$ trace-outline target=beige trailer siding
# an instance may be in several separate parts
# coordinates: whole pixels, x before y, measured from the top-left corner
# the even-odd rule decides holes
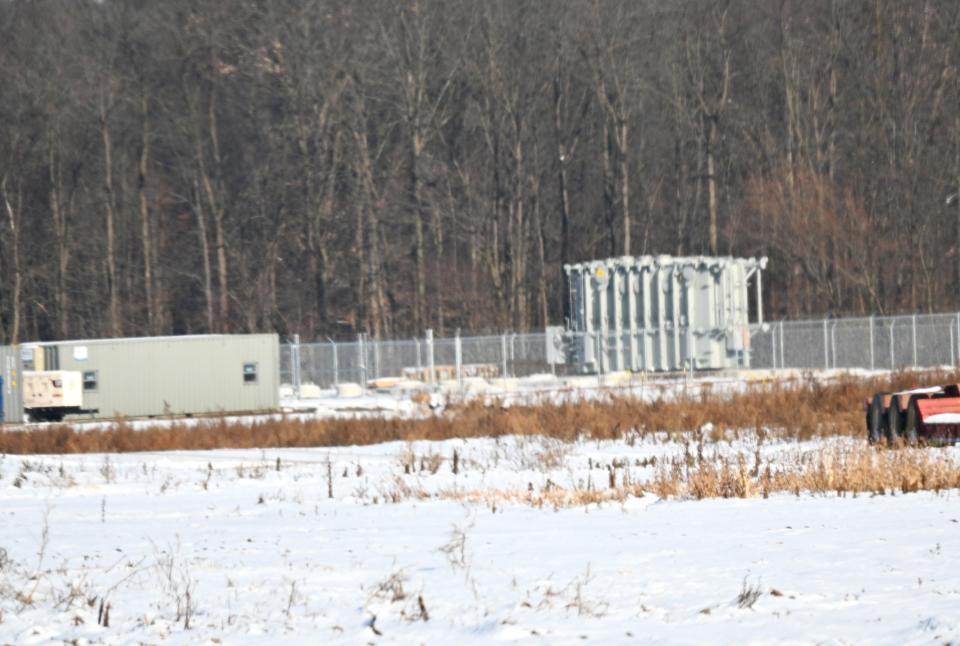
[[[255,335],[216,335],[75,341],[38,344],[47,348],[47,363],[54,359],[58,370],[73,370],[85,373],[83,403],[84,409],[98,409],[94,417],[105,418],[259,411],[277,409],[279,394],[279,342],[276,334]],[[245,380],[244,373],[251,365],[256,367],[255,375]]]

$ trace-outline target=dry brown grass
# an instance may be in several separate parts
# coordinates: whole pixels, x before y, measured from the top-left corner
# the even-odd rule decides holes
[[[940,491],[960,487],[960,465],[951,454],[938,449],[908,449],[892,451],[857,444],[831,447],[804,453],[791,460],[781,459],[762,468],[753,467],[744,454],[696,461],[692,466],[679,462],[659,467],[648,488],[661,497],[722,498],[745,498],[785,492],[846,495],[867,493],[871,494],[908,493],[919,491]]]
[[[549,508],[558,509],[610,503],[624,503],[629,497],[641,497],[645,495],[645,489],[639,485],[633,485],[611,489],[571,489],[554,486],[533,491],[525,489],[503,490],[450,491],[439,494],[438,498],[484,505],[493,509],[512,504],[528,505],[537,508]]]
[[[826,495],[889,495],[922,491],[941,491],[960,488],[960,465],[954,457],[941,450],[906,449],[894,452],[859,444],[831,447],[786,458],[759,469],[751,466],[747,454],[698,460],[689,466],[683,459],[659,467],[650,481],[640,484],[630,483],[610,488],[566,488],[549,481],[543,487],[507,490],[447,491],[436,497],[486,505],[494,509],[509,504],[522,504],[540,508],[561,508],[618,503],[650,493],[662,498],[741,498],[766,497],[778,493]]]
[[[209,422],[198,425],[176,424],[170,427],[137,430],[121,422],[104,430],[76,431],[67,424],[41,430],[0,432],[0,454],[51,454],[104,452],[129,452],[231,448],[268,448],[361,445],[391,441],[431,440],[512,435],[540,435],[565,440],[587,437],[598,439],[619,439],[628,431],[640,436],[657,432],[684,434],[698,429],[708,422],[714,425],[714,440],[729,431],[761,431],[766,428],[790,438],[803,439],[836,435],[864,434],[862,401],[876,391],[960,381],[960,372],[931,372],[922,374],[897,374],[886,380],[844,377],[825,383],[809,378],[794,381],[752,384],[743,392],[731,395],[704,390],[697,395],[646,402],[626,396],[611,395],[595,400],[570,403],[504,407],[474,402],[452,406],[444,414],[422,419],[304,420],[280,418],[250,423]]]

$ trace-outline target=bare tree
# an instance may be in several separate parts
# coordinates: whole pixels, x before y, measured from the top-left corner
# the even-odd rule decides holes
[[[701,148],[705,163],[707,190],[707,246],[710,254],[717,255],[719,251],[719,199],[717,165],[721,118],[729,100],[732,75],[732,49],[727,41],[728,19],[731,4],[727,1],[713,6],[706,13],[708,23],[697,27],[684,35],[685,61],[686,69],[702,121]]]
[[[414,231],[413,257],[415,266],[414,279],[414,329],[421,330],[426,327],[428,310],[426,282],[427,224],[429,206],[425,192],[427,147],[450,116],[447,110],[447,100],[454,78],[454,70],[442,64],[443,60],[456,65],[458,58],[445,55],[452,45],[438,28],[437,13],[423,7],[419,0],[415,0],[406,7],[401,7],[393,17],[394,23],[381,23],[382,43],[395,74],[400,113],[399,117],[404,125],[407,208],[412,220]]]

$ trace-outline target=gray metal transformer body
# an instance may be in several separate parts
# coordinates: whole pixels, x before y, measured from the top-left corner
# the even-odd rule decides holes
[[[749,281],[755,276],[757,323],[762,324],[761,273],[768,259],[699,256],[683,257],[661,256],[628,256],[568,265],[564,267],[568,279],[571,317],[558,341],[558,330],[548,330],[548,344],[579,372],[716,370],[749,367],[750,358]]]

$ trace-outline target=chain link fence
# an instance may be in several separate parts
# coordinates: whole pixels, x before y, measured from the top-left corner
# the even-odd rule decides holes
[[[346,382],[366,383],[372,380],[391,378],[433,382],[473,378],[519,377],[568,370],[567,366],[552,366],[547,360],[545,333],[508,334],[471,337],[433,338],[429,332],[425,338],[404,340],[376,340],[361,336],[355,341],[292,342],[280,345],[281,381],[298,388],[301,383],[312,383],[324,389]],[[918,367],[954,366],[960,363],[960,314],[944,314],[773,322],[751,328],[749,352],[750,367],[756,369],[846,369],[855,368],[885,370]]]
[[[891,370],[915,367],[955,366],[960,358],[960,314],[932,314],[907,316],[831,319],[804,321],[781,321],[753,330],[751,336],[751,367],[776,369],[785,368],[820,369],[855,368]]]
[[[280,374],[282,382],[297,387],[301,384],[311,383],[326,389],[345,382],[364,383],[381,379],[410,379],[429,383],[470,378],[522,377],[556,370],[546,360],[546,335],[542,333],[511,334],[471,337],[434,338],[429,333],[425,338],[405,340],[374,340],[360,335],[356,341],[333,341],[302,343],[296,341],[280,344]]]

